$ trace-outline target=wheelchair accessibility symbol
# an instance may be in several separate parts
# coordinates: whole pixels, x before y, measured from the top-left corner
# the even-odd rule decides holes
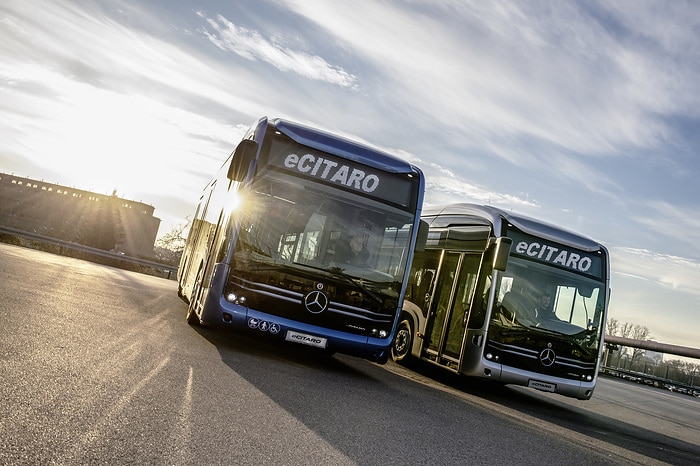
[[[257,329],[263,332],[268,332],[274,335],[278,334],[281,330],[281,326],[279,324],[262,320],[255,318],[250,318],[247,323],[249,328],[253,329]]]

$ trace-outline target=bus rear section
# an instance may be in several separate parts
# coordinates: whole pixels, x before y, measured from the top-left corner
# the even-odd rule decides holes
[[[553,225],[491,207],[468,204],[455,204],[424,210],[423,219],[430,224],[427,248],[414,257],[404,308],[392,352],[394,359],[399,361],[408,356],[420,358],[455,372],[533,388],[580,399],[589,399],[595,387],[602,346],[609,294],[609,266],[607,250],[596,242]]]
[[[213,182],[214,189],[203,195],[197,213],[205,227],[193,232],[182,260],[184,267],[180,281],[181,293],[190,304],[188,312],[192,323],[219,324],[244,329],[257,335],[361,357],[381,363],[386,361],[405,290],[407,276],[417,239],[424,185],[420,170],[390,155],[336,136],[287,121],[262,119],[250,133],[250,161],[233,171],[228,161]]]

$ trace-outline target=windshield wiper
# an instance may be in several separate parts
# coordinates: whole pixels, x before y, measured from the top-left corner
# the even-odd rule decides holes
[[[583,332],[579,332],[575,334],[568,334],[558,331],[546,328],[540,327],[530,326],[527,328],[538,330],[555,335],[560,337],[564,337],[564,340],[574,345],[588,356],[591,354],[591,350],[585,347],[578,341],[578,336]]]
[[[571,336],[571,335],[564,333],[560,331],[549,329],[549,328],[534,326],[530,325],[532,326],[528,326],[528,328],[541,331],[543,332],[550,333],[555,335],[564,336]]]
[[[289,263],[277,260],[273,260],[262,263],[253,264],[248,266],[248,270],[255,271],[263,271],[281,269],[288,270],[295,270],[295,266],[300,268],[309,269],[322,272],[327,276],[343,279],[346,282],[358,288],[378,304],[382,305],[384,303],[383,299],[374,292],[366,287],[362,282],[362,279],[356,278],[343,272],[342,269],[336,267],[330,268],[326,268],[295,262]]]

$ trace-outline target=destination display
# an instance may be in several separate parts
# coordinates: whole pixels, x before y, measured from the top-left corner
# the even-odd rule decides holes
[[[284,143],[277,144],[273,142],[270,153],[268,163],[273,166],[295,174],[304,176],[387,201],[406,207],[412,205],[413,180],[405,175],[385,172],[341,157],[335,156],[303,146]]]
[[[603,258],[600,253],[592,252],[585,252],[577,249],[534,237],[515,231],[509,231],[508,236],[513,239],[513,245],[511,249],[511,254],[521,256],[541,262],[556,265],[602,279],[603,271]]]
[[[347,164],[340,164],[327,158],[310,154],[305,154],[301,156],[294,154],[288,154],[284,160],[284,167],[293,170],[334,183],[338,183],[370,194],[380,186],[380,179],[378,175],[370,173],[358,168],[352,168]]]

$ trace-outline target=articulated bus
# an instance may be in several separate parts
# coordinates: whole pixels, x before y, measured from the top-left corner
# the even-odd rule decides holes
[[[585,400],[590,399],[595,387],[602,350],[609,292],[609,260],[606,248],[594,241],[552,225],[491,207],[463,203],[424,209],[422,219],[430,225],[425,250],[417,252],[414,258],[403,309],[392,349],[392,360],[400,361],[409,356],[416,357],[460,374],[491,379],[506,384],[514,384]]]
[[[421,228],[420,214],[424,193],[424,179],[421,170],[395,157],[362,144],[286,120],[262,118],[254,124],[204,190],[193,218],[178,272],[178,294],[188,303],[187,322],[192,325],[205,324],[229,326],[264,336],[364,358],[381,364],[387,361],[398,320],[419,230],[424,242],[428,227]]]

